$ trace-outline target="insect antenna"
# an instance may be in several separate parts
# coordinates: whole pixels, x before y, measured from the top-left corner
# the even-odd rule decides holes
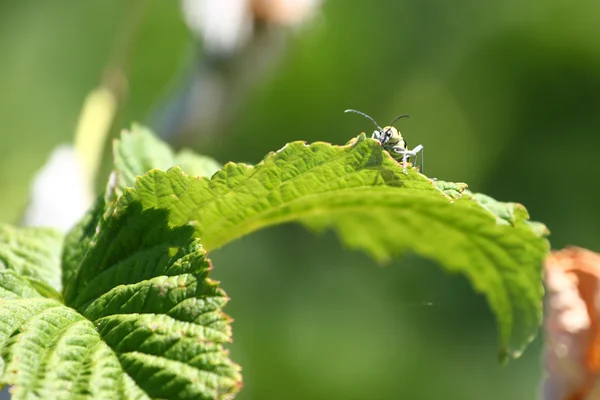
[[[380,132],[383,132],[383,130],[376,122],[373,118],[366,114],[362,112],[352,109],[348,109],[344,111],[347,113],[351,112],[354,113],[361,115],[366,118],[372,121],[376,127],[377,127]]]
[[[397,116],[392,122],[390,125],[390,126],[394,126],[394,123],[398,120],[405,117],[408,118],[411,116],[408,114],[404,114]]]

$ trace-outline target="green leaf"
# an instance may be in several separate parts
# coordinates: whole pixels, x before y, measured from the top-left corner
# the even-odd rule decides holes
[[[0,336],[2,384],[13,385],[13,399],[40,398],[89,399],[230,399],[241,387],[240,368],[230,360],[223,345],[231,341],[231,319],[221,311],[229,297],[207,275],[212,268],[204,250],[190,227],[169,228],[166,210],[142,210],[141,204],[131,203],[100,219],[93,211],[86,222],[72,232],[71,246],[76,247],[76,238],[82,238],[86,250],[66,258],[75,265],[64,292],[64,303],[44,298],[28,280],[9,271],[0,274]],[[90,231],[96,232],[90,240]]]
[[[34,282],[49,295],[53,297],[60,297],[56,291],[60,291],[61,285],[60,255],[63,242],[63,234],[55,230],[47,228],[16,228],[0,223],[0,270],[9,269]]]
[[[200,176],[211,177],[215,173],[223,167],[223,166],[210,157],[199,155],[188,149],[184,149],[176,155],[175,165],[181,167],[186,174],[194,176]]]
[[[463,183],[459,183],[449,182],[436,180],[432,182],[438,189],[442,191],[449,197],[454,200],[462,196],[468,184]]]
[[[257,166],[229,163],[210,179],[186,176],[178,167],[165,172],[154,170],[139,179],[134,188],[127,191],[117,206],[117,210],[139,203],[144,210],[168,210],[168,226],[194,229],[208,251],[218,248],[237,238],[262,228],[290,221],[298,221],[317,231],[332,227],[347,246],[364,250],[381,262],[411,251],[436,261],[447,270],[465,274],[476,290],[485,295],[497,319],[500,331],[501,353],[517,356],[534,337],[541,321],[542,308],[541,263],[548,250],[548,242],[529,227],[524,207],[513,215],[512,224],[505,224],[472,196],[463,196],[455,201],[436,185],[411,167],[405,175],[401,166],[384,151],[378,142],[361,135],[347,146],[334,146],[321,142],[308,145],[302,142],[288,144],[278,152],[270,154]]]
[[[78,271],[84,257],[91,245],[92,240],[101,221],[106,205],[105,199],[101,196],[99,196],[92,208],[82,219],[66,236],[62,256],[62,281],[64,287]]]
[[[222,167],[213,158],[198,155],[189,150],[184,150],[178,154],[174,153],[168,145],[156,138],[154,134],[146,128],[139,125],[134,124],[130,131],[122,133],[120,140],[116,141],[113,150],[117,175],[119,194],[125,187],[133,187],[136,177],[141,175],[154,168],[165,170],[173,166],[179,166],[190,175],[203,176],[211,176]]]
[[[0,306],[0,343],[1,355],[0,370],[2,377],[1,383],[11,385],[12,399],[51,398],[137,399],[148,398],[122,371],[117,355],[102,340],[93,323],[72,309],[55,300],[44,298],[22,277],[18,276],[12,271],[2,271],[0,275],[0,296],[3,300]]]
[[[474,194],[468,191],[465,192],[473,197],[481,205],[496,216],[498,219],[497,223],[504,223],[514,225],[519,221],[519,217],[526,220],[526,222],[535,233],[540,236],[548,236],[550,233],[547,227],[542,223],[534,221],[529,221],[527,212],[523,205],[516,203],[505,203],[499,202],[492,198],[483,194]]]
[[[84,257],[78,272],[64,290],[65,303],[93,322],[103,340],[116,353],[125,373],[152,398],[198,398],[202,399],[225,398],[239,390],[241,379],[238,366],[230,361],[223,345],[231,340],[230,318],[220,310],[229,299],[216,283],[207,277],[211,267],[205,252],[190,227],[169,228],[165,210],[142,210],[141,204],[131,203],[101,221],[98,231]]]

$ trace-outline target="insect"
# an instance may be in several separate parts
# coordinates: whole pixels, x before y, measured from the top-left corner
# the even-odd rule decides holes
[[[415,166],[417,163],[419,153],[421,154],[420,161],[420,170],[422,173],[423,167],[423,146],[419,145],[411,150],[408,149],[406,141],[398,129],[393,126],[396,121],[404,117],[409,117],[408,113],[401,115],[395,118],[390,125],[383,128],[381,128],[373,118],[366,114],[353,109],[346,109],[345,113],[356,113],[372,121],[377,128],[373,133],[372,138],[378,140],[384,148],[386,150],[397,160],[402,161],[405,175],[407,172],[407,163],[410,159],[410,157],[415,157]]]

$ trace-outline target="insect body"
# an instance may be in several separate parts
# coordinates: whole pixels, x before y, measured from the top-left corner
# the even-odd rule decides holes
[[[346,113],[352,112],[360,115],[372,121],[377,128],[373,133],[372,138],[378,140],[384,148],[386,150],[397,160],[402,160],[405,175],[407,173],[406,166],[411,157],[415,157],[415,166],[419,152],[421,154],[420,163],[420,170],[423,171],[423,146],[419,145],[411,150],[408,149],[407,144],[401,133],[392,125],[399,119],[405,117],[409,117],[409,115],[405,114],[399,116],[394,119],[390,125],[383,128],[380,127],[373,118],[366,114],[353,109],[346,109]]]

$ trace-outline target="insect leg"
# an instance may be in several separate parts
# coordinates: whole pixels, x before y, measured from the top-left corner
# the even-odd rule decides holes
[[[390,149],[395,153],[393,154],[397,155],[395,159],[398,160],[398,155],[402,155],[401,161],[403,165],[403,170],[406,175],[407,173],[407,162],[409,161],[409,157],[412,155],[411,152],[404,148],[400,146],[395,146]]]
[[[415,166],[417,163],[417,156],[419,152],[421,154],[420,161],[420,170],[421,174],[423,172],[424,164],[424,149],[423,145],[417,145],[411,152],[414,154],[415,158]]]

